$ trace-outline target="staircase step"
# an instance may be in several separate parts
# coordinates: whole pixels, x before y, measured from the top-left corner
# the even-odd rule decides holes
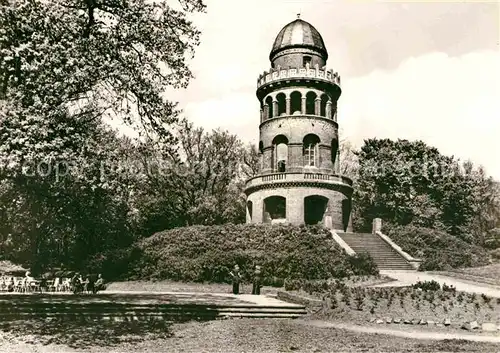
[[[404,258],[382,239],[376,235],[367,233],[337,233],[351,248],[355,253],[369,253],[374,260],[379,269],[385,270],[396,269],[413,270],[413,268]]]
[[[283,314],[278,313],[274,314],[268,313],[270,314],[250,313],[220,313],[219,316],[222,317],[232,317],[263,318],[274,318],[293,319],[298,318],[306,314],[287,314],[283,313]]]

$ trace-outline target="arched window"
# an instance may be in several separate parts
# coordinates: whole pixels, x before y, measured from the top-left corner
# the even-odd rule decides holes
[[[282,173],[286,171],[286,167],[288,158],[288,139],[283,135],[277,135],[273,140],[274,153],[273,160],[273,170],[277,172]]]
[[[327,108],[326,110],[327,103],[329,99],[329,98],[327,94],[323,94],[321,97],[320,111],[320,115],[324,117],[327,117]]]
[[[291,99],[290,108],[291,114],[293,115],[298,113],[299,115],[301,112],[302,98],[302,94],[299,92],[295,91],[291,93],[290,98]]]
[[[268,114],[267,115],[267,119],[272,118],[274,116],[273,107],[273,100],[271,96],[267,97],[265,102],[266,102]]]
[[[258,147],[258,151],[260,163],[259,172],[263,170],[264,168],[264,159],[263,152],[264,146],[263,148],[263,143],[264,142],[260,141]]]
[[[304,137],[303,142],[303,148],[304,166],[318,166],[319,162],[318,159],[318,148],[320,140],[318,136],[313,134],[309,134]]]
[[[286,112],[286,97],[284,93],[279,93],[276,97],[278,105],[278,109],[277,116],[280,116],[285,114]]]
[[[333,138],[331,144],[331,158],[333,166],[335,166],[336,158],[337,160],[337,155],[339,147],[339,143],[337,138]]]
[[[252,201],[247,201],[247,221],[250,223],[253,217],[253,205]]]
[[[352,209],[352,202],[350,198],[342,200],[342,220],[344,232],[346,232],[348,227],[349,227],[350,220]]]
[[[310,56],[303,56],[303,67],[306,67],[307,64],[311,65],[311,63],[312,57]]]
[[[306,114],[314,115],[315,114],[315,103],[317,96],[318,95],[314,92],[308,92],[306,95]]]

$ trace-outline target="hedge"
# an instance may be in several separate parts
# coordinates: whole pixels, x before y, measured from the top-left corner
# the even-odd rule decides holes
[[[446,270],[454,268],[482,266],[488,264],[489,260],[489,256],[487,251],[479,246],[473,245],[443,231],[409,225],[404,226],[388,226],[383,231],[406,252],[417,258],[423,259],[419,269],[423,271],[430,270]]]
[[[103,254],[95,259],[90,266],[99,268],[107,278],[157,280],[227,282],[229,278],[229,271],[237,263],[245,280],[250,280],[254,265],[260,265],[263,272],[264,284],[282,286],[285,279],[305,279],[309,280],[347,277],[353,275],[367,275],[379,273],[370,256],[348,256],[332,238],[331,234],[327,229],[317,226],[265,225],[244,224],[240,225],[227,224],[222,226],[195,226],[179,228],[157,233],[136,243],[133,247],[119,253]]]

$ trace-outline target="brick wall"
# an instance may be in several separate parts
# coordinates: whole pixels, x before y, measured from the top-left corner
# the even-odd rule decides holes
[[[344,229],[343,222],[342,201],[349,198],[342,190],[333,190],[314,187],[298,186],[296,187],[279,187],[271,189],[265,189],[256,191],[248,196],[247,201],[251,201],[253,213],[251,219],[251,223],[263,223],[264,199],[271,196],[281,196],[286,198],[286,213],[287,223],[298,224],[304,224],[304,201],[305,197],[314,195],[325,196],[328,200],[328,207],[325,216],[328,215],[332,217],[332,225],[333,229]],[[247,222],[250,222],[250,215],[247,213]],[[350,225],[351,221],[349,221],[349,229]]]
[[[303,59],[305,55],[311,57],[311,62],[310,66],[313,67],[318,64],[320,68],[324,67],[326,64],[326,60],[316,51],[310,49],[304,48],[291,48],[280,51],[274,56],[272,62],[275,68],[279,66],[285,69],[292,68],[303,67]]]

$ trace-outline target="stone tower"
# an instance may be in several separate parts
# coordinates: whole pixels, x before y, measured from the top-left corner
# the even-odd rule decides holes
[[[298,18],[284,27],[277,36],[270,53],[271,69],[259,76],[257,83],[257,97],[260,103],[260,138],[259,143],[260,167],[258,175],[248,180],[245,187],[247,198],[247,223],[265,223],[322,224],[335,230],[351,231],[350,213],[351,209],[352,181],[348,178],[340,175],[339,160],[339,141],[337,117],[337,102],[341,94],[339,74],[326,68],[328,53],[320,34],[311,24]]]

